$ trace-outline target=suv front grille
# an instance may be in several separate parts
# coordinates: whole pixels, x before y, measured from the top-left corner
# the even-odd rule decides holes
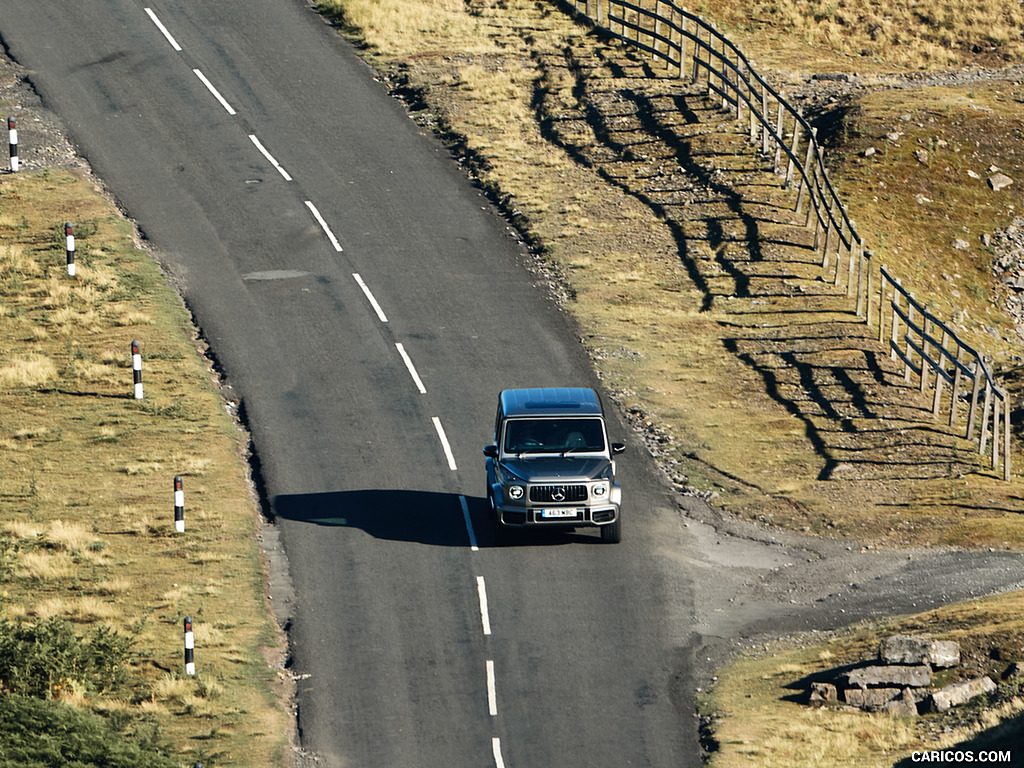
[[[535,485],[530,487],[529,492],[530,501],[546,503],[570,503],[584,501],[588,499],[588,490],[586,485],[578,484],[576,485]]]

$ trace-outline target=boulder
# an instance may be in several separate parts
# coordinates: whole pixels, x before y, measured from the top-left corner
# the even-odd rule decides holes
[[[988,178],[988,183],[992,190],[997,192],[1013,184],[1013,179],[1002,173],[998,173]]]
[[[907,687],[925,687],[930,685],[932,676],[931,666],[925,664],[918,665],[878,665],[859,668],[851,671],[845,676],[848,684],[864,688],[871,687],[900,686],[900,688]]]
[[[960,664],[960,653],[958,644],[953,641],[938,641],[919,636],[897,635],[884,639],[879,647],[879,660],[887,664],[928,664],[938,668],[946,668]]]
[[[919,714],[918,705],[918,695],[910,688],[904,688],[899,696],[885,703],[882,708],[885,712],[893,715],[905,717],[912,717]]]
[[[1003,679],[1009,679],[1024,676],[1024,662],[1017,661],[1010,664],[1003,674]]]
[[[844,691],[844,699],[847,704],[861,708],[881,708],[901,694],[902,688],[885,687],[887,688],[849,688]]]
[[[836,686],[830,683],[814,682],[811,686],[809,699],[809,703],[813,705],[819,705],[829,703],[834,703],[838,701],[838,692]]]
[[[987,675],[963,682],[952,684],[932,693],[928,698],[927,703],[928,709],[933,712],[944,712],[952,707],[965,703],[975,697],[984,693],[989,693],[996,690],[997,686]]]

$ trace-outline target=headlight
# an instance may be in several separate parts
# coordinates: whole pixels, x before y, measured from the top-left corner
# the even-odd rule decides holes
[[[508,493],[510,498],[514,500],[518,500],[522,498],[524,494],[524,487],[517,485],[513,485],[508,488]]]
[[[608,496],[609,489],[609,485],[605,482],[595,484],[592,488],[592,493],[595,498],[602,499]]]

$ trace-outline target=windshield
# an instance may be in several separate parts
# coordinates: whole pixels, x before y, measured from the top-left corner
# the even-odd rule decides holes
[[[504,452],[509,453],[562,453],[570,451],[577,452],[601,452],[605,450],[604,432],[600,418],[554,418],[552,419],[513,419],[506,422],[504,440]]]

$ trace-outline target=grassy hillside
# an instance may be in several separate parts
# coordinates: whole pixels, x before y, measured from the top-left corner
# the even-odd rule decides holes
[[[107,728],[138,747],[165,752],[175,765],[283,765],[290,730],[286,704],[272,691],[278,674],[268,664],[281,642],[265,605],[260,555],[256,542],[258,512],[245,477],[242,436],[225,410],[198,349],[189,313],[150,257],[134,246],[132,229],[89,183],[67,172],[39,171],[0,176],[0,644],[0,690],[71,706],[103,717]],[[186,676],[183,663],[183,618],[195,622],[197,676]],[[186,533],[173,532],[173,477],[184,477]],[[144,400],[132,399],[131,340],[142,344]],[[72,221],[77,237],[77,278],[67,277],[63,222]],[[22,707],[10,716],[34,721],[79,722],[69,715]]]

